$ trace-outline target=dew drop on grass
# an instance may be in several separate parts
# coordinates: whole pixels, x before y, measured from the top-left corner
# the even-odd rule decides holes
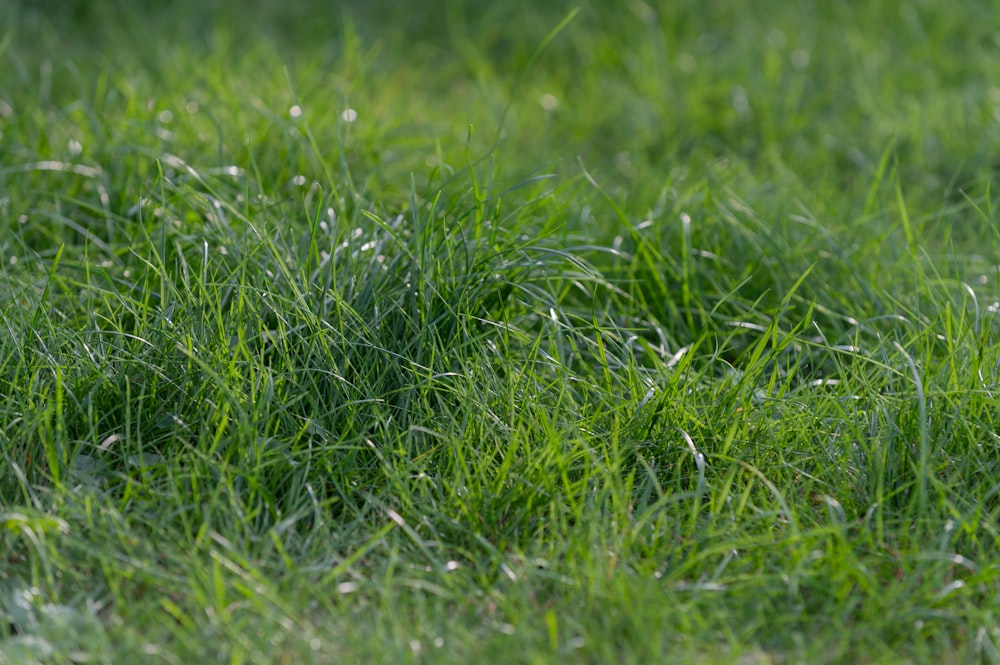
[[[750,111],[750,106],[747,92],[742,86],[735,86],[732,91],[732,101],[733,107],[737,114],[741,116],[748,114]]]
[[[347,108],[342,112],[341,117],[345,122],[352,123],[356,121],[358,117],[358,114],[356,110],[351,108]]]
[[[294,105],[289,109],[289,114],[291,118],[298,118],[302,116],[302,108],[298,105]]]
[[[541,108],[548,112],[553,112],[559,107],[559,100],[553,95],[549,93],[545,93],[540,96],[539,101]]]
[[[645,23],[652,23],[656,21],[657,17],[656,11],[648,4],[640,0],[632,3],[630,7],[635,16]]]

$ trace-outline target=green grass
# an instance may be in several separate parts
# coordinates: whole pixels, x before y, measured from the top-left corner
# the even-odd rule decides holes
[[[996,158],[1000,151],[1000,40],[987,5],[927,3],[502,3],[444,0],[421,12],[380,2],[258,1],[256,9],[222,3],[12,2],[0,14],[0,663],[682,662],[701,663],[994,663],[1000,661],[1000,306]]]

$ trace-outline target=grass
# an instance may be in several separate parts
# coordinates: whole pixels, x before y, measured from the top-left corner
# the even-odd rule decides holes
[[[881,1],[861,6],[717,3],[481,3],[450,0],[424,12],[377,3],[268,2],[239,11],[224,3],[14,2],[0,6],[0,536],[0,663],[64,662],[269,663],[397,662],[988,663],[1000,661],[1000,544],[997,154],[1000,144],[999,41],[984,7]]]

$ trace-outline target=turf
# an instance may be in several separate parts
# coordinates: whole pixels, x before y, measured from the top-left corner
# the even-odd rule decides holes
[[[1000,148],[1000,43],[988,4],[767,2],[493,3],[451,0],[401,7],[389,2],[153,2],[8,0],[0,11],[0,663],[682,662],[699,663],[1000,662],[1000,366],[996,157]]]

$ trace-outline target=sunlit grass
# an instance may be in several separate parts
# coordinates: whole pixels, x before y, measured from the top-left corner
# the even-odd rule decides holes
[[[6,3],[0,13],[0,662],[722,662],[998,662],[998,386],[996,192],[998,38],[980,10],[878,1],[856,8],[780,5],[752,12],[722,2],[585,6],[444,2],[434,14],[364,2],[332,12],[304,0],[260,4],[258,21],[220,3],[154,3],[142,10],[107,0],[95,3]]]

